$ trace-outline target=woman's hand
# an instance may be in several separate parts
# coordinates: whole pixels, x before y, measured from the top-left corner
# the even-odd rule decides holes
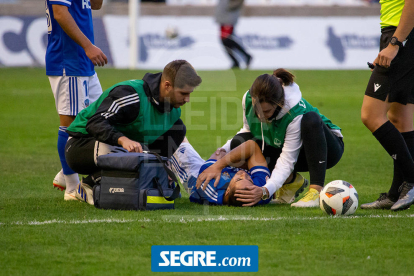
[[[218,184],[221,176],[221,173],[222,169],[218,166],[215,165],[217,164],[214,164],[212,165],[206,169],[198,176],[196,184],[196,188],[198,189],[205,183],[204,187],[203,185],[203,189],[204,191],[207,187],[210,180],[215,179],[214,187],[217,187]]]
[[[263,191],[261,187],[256,186],[252,184],[252,185],[247,186],[243,189],[236,189],[235,194],[235,196],[239,202],[243,202],[244,204],[242,205],[243,207],[248,206],[252,206],[256,204],[261,200],[263,195]]]
[[[377,65],[387,68],[389,67],[392,61],[396,56],[397,55],[399,50],[399,46],[394,46],[390,44],[380,52],[377,57],[372,64]]]

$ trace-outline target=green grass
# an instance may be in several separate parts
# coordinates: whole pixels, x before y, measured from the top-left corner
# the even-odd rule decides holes
[[[320,209],[295,209],[288,206],[269,205],[253,208],[207,207],[189,203],[187,194],[176,202],[176,209],[151,212],[105,211],[77,202],[63,202],[63,193],[52,189],[52,179],[60,169],[56,146],[57,134],[59,123],[50,86],[43,69],[4,69],[0,70],[0,271],[1,275],[146,275],[151,273],[151,245],[259,245],[259,274],[268,275],[412,275],[414,259],[413,221],[414,213],[412,209],[402,212],[358,210],[353,218],[333,218],[325,216]],[[339,164],[327,172],[326,182],[341,178],[353,184],[359,193],[360,203],[370,202],[378,197],[378,193],[388,191],[392,178],[392,161],[360,121],[360,107],[370,71],[296,71],[297,79],[305,98],[335,123],[343,128],[345,152]],[[204,81],[191,98],[192,103],[183,107],[183,119],[187,126],[189,140],[202,157],[206,158],[241,127],[240,113],[241,109],[240,100],[243,94],[262,71],[216,71],[200,73]],[[141,79],[145,72],[104,69],[97,71],[103,88],[126,79]],[[36,225],[32,222],[54,221],[54,223]],[[204,221],[222,216],[226,220]],[[175,275],[187,275],[192,273],[175,273]]]

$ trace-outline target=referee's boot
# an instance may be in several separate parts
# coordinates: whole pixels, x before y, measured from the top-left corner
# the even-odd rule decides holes
[[[398,200],[391,208],[391,210],[396,211],[408,209],[414,202],[414,183],[409,183],[405,182],[401,185],[400,190],[401,190],[400,195]]]
[[[376,201],[368,203],[363,204],[359,207],[362,209],[391,209],[391,208],[395,203],[396,202],[389,198],[387,193],[381,193],[379,198]]]
[[[308,180],[298,173],[296,173],[295,178],[292,182],[284,184],[276,193],[276,198],[269,203],[273,204],[289,204],[295,201],[295,200],[304,190],[309,184]]]

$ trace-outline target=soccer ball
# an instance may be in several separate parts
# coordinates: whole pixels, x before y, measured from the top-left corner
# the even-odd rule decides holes
[[[175,27],[167,27],[167,29],[165,31],[165,36],[169,39],[173,39],[177,37],[178,37],[179,33],[178,34],[178,29]]]
[[[352,215],[356,210],[358,206],[358,195],[356,189],[349,183],[345,181],[341,180],[336,180],[327,184],[323,189],[320,194],[320,208],[325,212],[330,215]]]

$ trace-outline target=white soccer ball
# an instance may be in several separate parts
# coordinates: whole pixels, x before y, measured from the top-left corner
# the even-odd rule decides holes
[[[350,215],[354,214],[357,209],[358,205],[358,195],[356,189],[349,183],[345,181],[341,180],[336,180],[327,184],[323,189],[320,194],[320,208],[329,215]]]
[[[165,31],[165,34],[167,38],[172,39],[173,39],[179,36],[178,29],[175,27],[167,27]]]

